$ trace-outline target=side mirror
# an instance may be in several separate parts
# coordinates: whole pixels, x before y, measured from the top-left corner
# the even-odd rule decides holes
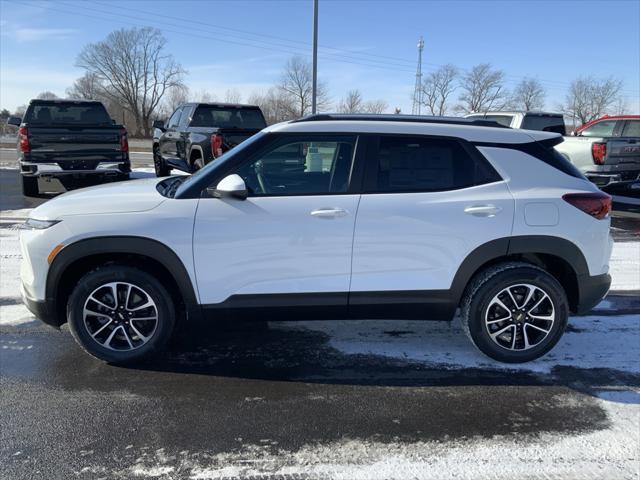
[[[162,120],[155,120],[152,125],[153,127],[164,131],[165,130],[164,121]]]
[[[247,199],[248,193],[244,180],[238,174],[231,174],[222,179],[218,184],[213,192],[215,197],[220,198],[234,198],[242,200]]]
[[[12,125],[18,127],[19,127],[22,122],[22,118],[17,116],[11,116],[7,119],[7,123],[8,125]]]

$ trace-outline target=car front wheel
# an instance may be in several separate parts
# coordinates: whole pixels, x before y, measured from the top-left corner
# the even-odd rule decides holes
[[[139,269],[120,265],[110,265],[98,268],[88,273],[79,281],[68,302],[67,312],[70,329],[77,342],[90,354],[99,359],[111,363],[125,363],[145,359],[162,350],[172,334],[175,321],[175,311],[171,297],[161,283],[151,275]]]
[[[461,308],[462,322],[464,330],[477,348],[490,357],[501,362],[514,363],[526,362],[539,358],[553,348],[562,336],[567,325],[568,313],[568,303],[564,289],[555,278],[541,268],[521,262],[512,262],[493,267],[476,276],[467,289]]]
[[[153,147],[153,152],[154,168],[157,177],[164,177],[169,176],[171,172],[171,168],[169,168],[163,160],[160,155],[157,147]]]

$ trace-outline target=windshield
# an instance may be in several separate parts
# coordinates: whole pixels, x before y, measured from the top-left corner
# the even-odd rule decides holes
[[[54,125],[58,124],[71,125],[99,125],[112,124],[111,119],[105,109],[101,104],[76,104],[52,103],[50,104],[36,104],[29,107],[25,116],[25,122],[34,125]]]
[[[247,108],[229,107],[210,105],[199,105],[195,111],[191,123],[191,127],[212,127],[225,128],[248,129],[261,129],[267,126],[260,110],[256,108]]]
[[[259,132],[248,139],[232,149],[222,154],[221,156],[210,162],[201,169],[187,177],[180,185],[175,192],[174,196],[179,196],[180,192],[200,178],[207,175],[214,170],[223,166],[230,157],[243,153],[241,152],[266,135],[266,132]]]

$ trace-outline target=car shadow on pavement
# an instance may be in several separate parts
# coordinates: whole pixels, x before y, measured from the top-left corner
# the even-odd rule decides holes
[[[445,322],[370,321],[373,328],[368,328],[367,322],[325,322],[249,322],[234,326],[209,324],[190,326],[177,335],[167,352],[158,359],[132,366],[136,369],[271,381],[374,386],[534,386],[563,385],[592,395],[592,385],[607,385],[613,388],[640,387],[640,375],[612,368],[604,362],[600,367],[579,368],[579,359],[569,366],[550,362],[550,366],[510,365],[494,362],[476,351],[459,329]],[[625,400],[640,404],[640,395],[628,395]],[[419,350],[424,353],[425,361],[416,360],[415,353]],[[580,339],[580,328],[570,327],[576,335]]]

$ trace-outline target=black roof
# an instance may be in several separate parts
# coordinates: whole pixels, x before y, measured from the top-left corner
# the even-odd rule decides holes
[[[198,106],[202,105],[219,107],[228,108],[244,108],[253,109],[260,108],[256,105],[244,104],[240,104],[220,102],[186,102],[180,106]]]
[[[493,121],[475,118],[450,117],[428,116],[423,116],[396,114],[339,114],[329,113],[327,114],[313,114],[294,121],[291,123],[322,121],[375,121],[423,123],[444,124],[475,126],[480,126],[500,128],[510,128]]]
[[[53,104],[64,103],[85,104],[102,104],[102,102],[96,100],[76,99],[63,99],[58,98],[54,99],[34,99],[30,100],[29,104]]]

